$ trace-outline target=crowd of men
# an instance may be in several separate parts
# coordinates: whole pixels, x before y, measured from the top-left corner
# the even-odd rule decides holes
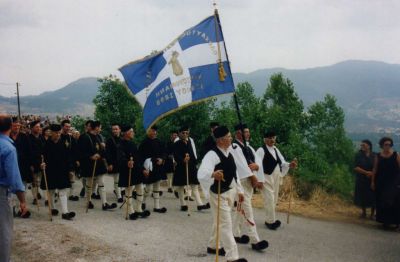
[[[79,178],[82,184],[80,195],[84,200],[87,209],[96,208],[92,198],[101,199],[101,209],[105,211],[115,209],[118,204],[107,201],[104,179],[106,175],[112,176],[114,181],[113,191],[117,202],[127,205],[127,219],[147,218],[151,214],[145,199],[153,198],[152,212],[164,214],[168,210],[159,203],[162,193],[160,186],[161,181],[166,180],[168,185],[168,192],[175,194],[179,201],[181,211],[190,213],[187,201],[195,201],[198,212],[211,208],[214,219],[212,234],[207,247],[207,253],[225,256],[228,261],[247,261],[239,257],[237,243],[250,244],[253,250],[260,251],[268,248],[268,241],[260,239],[256,229],[251,202],[254,189],[261,191],[264,199],[266,209],[265,226],[271,230],[276,230],[282,223],[276,219],[275,211],[281,177],[297,165],[296,161],[287,163],[275,144],[277,135],[271,130],[264,133],[264,145],[256,150],[250,144],[250,129],[244,124],[239,124],[234,127],[233,137],[228,128],[215,122],[210,123],[210,134],[201,147],[199,156],[187,125],[171,132],[170,140],[165,143],[157,137],[157,127],[153,126],[147,131],[145,139],[137,146],[134,142],[134,127],[127,125],[111,124],[112,135],[106,140],[101,134],[101,125],[100,121],[88,120],[83,134],[73,130],[69,119],[62,120],[60,124],[47,124],[39,119],[29,120],[29,128],[23,127],[20,119],[13,117],[10,136],[15,146],[21,179],[27,188],[31,189],[34,205],[39,205],[41,197],[45,197],[51,216],[59,216],[59,211],[55,206],[59,199],[62,219],[71,220],[77,215],[68,209],[68,201],[79,201]],[[22,217],[29,218],[29,212],[26,208],[17,214]],[[216,233],[219,224],[219,241],[221,245],[217,244]],[[206,200],[202,199],[200,193],[200,184]]]

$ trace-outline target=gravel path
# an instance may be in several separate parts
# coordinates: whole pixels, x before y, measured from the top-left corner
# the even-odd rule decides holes
[[[211,229],[211,211],[193,212],[189,218],[186,213],[179,211],[179,202],[173,195],[164,191],[160,203],[168,208],[167,214],[152,213],[149,218],[130,221],[124,219],[125,210],[120,209],[113,211],[101,211],[101,200],[94,200],[95,209],[86,214],[84,209],[85,203],[82,199],[78,202],[69,202],[69,209],[78,213],[74,221],[66,221],[56,216],[52,222],[48,222],[47,211],[42,204],[40,212],[32,210],[32,218],[28,220],[15,219],[16,240],[13,249],[13,257],[15,261],[166,261],[213,261],[215,257],[206,255],[206,246]],[[321,221],[292,216],[289,226],[285,223],[276,231],[267,230],[263,224],[263,209],[256,209],[255,214],[258,231],[261,238],[269,241],[270,247],[264,252],[255,252],[247,245],[239,245],[240,256],[252,261],[389,261],[400,261],[400,233],[383,231],[377,226],[367,226]],[[106,186],[111,190],[111,178],[106,178]],[[278,214],[280,221],[286,221],[286,214]],[[149,199],[146,204],[152,209],[153,200]],[[108,196],[109,201],[116,199],[111,192]],[[194,209],[194,202],[190,202]]]

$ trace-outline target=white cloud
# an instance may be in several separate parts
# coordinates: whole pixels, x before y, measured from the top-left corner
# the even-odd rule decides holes
[[[81,77],[116,74],[119,67],[130,61],[143,57],[152,51],[161,49],[187,28],[194,25],[213,12],[212,1],[168,1],[156,0],[144,1],[116,0],[112,1],[104,0],[54,0],[15,0],[1,2],[0,8],[0,82],[22,82],[21,94],[37,94],[46,90],[56,89]],[[378,60],[393,63],[400,63],[400,24],[397,13],[400,8],[400,2],[395,0],[373,1],[354,0],[350,1],[302,0],[275,0],[271,1],[255,0],[242,1],[236,0],[218,0],[222,24],[233,72],[248,72],[261,68],[274,67],[300,68],[327,65],[348,59]],[[0,85],[0,95],[12,95],[12,91]]]

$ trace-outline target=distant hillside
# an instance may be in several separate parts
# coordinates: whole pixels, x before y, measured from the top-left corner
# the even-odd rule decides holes
[[[329,66],[306,69],[294,70],[279,68],[257,70],[257,71],[247,74],[234,74],[236,84],[247,80],[254,87],[257,95],[261,95],[265,92],[270,76],[275,73],[280,72],[292,81],[298,94],[303,101],[306,107],[318,100],[321,100],[327,93],[332,94],[337,98],[338,104],[344,108],[346,115],[346,126],[349,131],[363,131],[366,129],[370,131],[376,131],[380,128],[400,128],[400,65],[371,61],[357,61],[351,60]]]
[[[396,131],[400,133],[400,65],[373,61],[363,61],[349,60],[329,66],[294,70],[281,68],[261,69],[247,74],[239,73],[234,74],[235,84],[247,81],[255,88],[255,93],[260,96],[264,93],[271,75],[280,71],[294,83],[295,90],[303,101],[306,107],[321,99],[328,93],[334,95],[346,113],[346,129],[351,132],[375,132],[383,129],[387,132],[392,133]],[[56,91],[46,92],[36,96],[21,97],[21,104],[23,113],[50,114],[70,114],[91,115],[95,111],[92,101],[96,94],[99,86],[96,78],[89,77],[80,79]],[[0,111],[16,112],[16,99],[0,97]]]
[[[23,114],[29,113],[38,114],[54,115],[55,114],[69,114],[92,115],[94,111],[94,107],[92,101],[97,92],[99,86],[99,83],[95,77],[90,77],[86,78],[82,78],[69,84],[63,88],[53,91],[45,92],[39,95],[33,96],[25,96],[20,98],[21,106],[21,110]],[[0,97],[0,110],[3,110],[11,112],[16,112],[16,98],[14,97],[10,98]]]

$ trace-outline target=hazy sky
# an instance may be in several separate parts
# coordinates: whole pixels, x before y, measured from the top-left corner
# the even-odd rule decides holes
[[[213,13],[212,0],[139,0],[0,0],[0,95],[7,96],[13,95],[15,87],[6,83],[22,82],[21,95],[38,94],[44,91],[58,89],[81,77],[94,76],[102,77],[111,73],[120,76],[117,69],[128,62],[141,58],[154,50],[162,49],[186,29],[196,24]],[[305,68],[328,65],[348,59],[376,60],[392,63],[400,63],[400,0],[221,0],[217,1],[226,43],[233,72],[250,72],[257,69],[274,67],[297,68]]]

